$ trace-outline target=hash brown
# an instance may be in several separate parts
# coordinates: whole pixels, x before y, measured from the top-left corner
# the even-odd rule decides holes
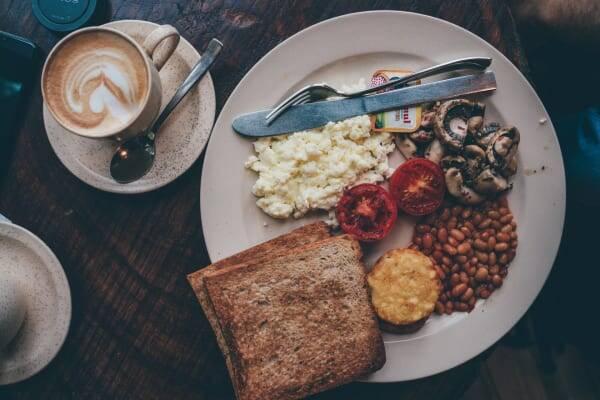
[[[431,260],[421,252],[410,249],[396,249],[387,252],[377,261],[367,278],[375,311],[382,321],[382,329],[399,333],[406,333],[420,328],[429,316],[433,312],[441,290],[441,283]]]

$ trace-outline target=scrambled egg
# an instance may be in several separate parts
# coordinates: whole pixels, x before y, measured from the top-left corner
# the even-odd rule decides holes
[[[345,188],[361,183],[372,183],[384,180],[393,172],[389,167],[387,155],[394,150],[394,142],[390,133],[372,133],[370,120],[367,114],[335,123],[331,122],[323,127],[280,136],[259,139],[254,144],[254,150],[258,154],[247,159],[245,167],[258,173],[258,178],[252,189],[253,194],[258,197],[256,204],[266,213],[275,218],[301,217],[312,209],[331,210],[335,207]]]

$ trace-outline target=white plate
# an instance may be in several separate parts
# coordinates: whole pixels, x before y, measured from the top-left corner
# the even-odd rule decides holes
[[[16,336],[7,347],[0,352],[0,385],[15,383],[31,377],[50,363],[63,345],[69,329],[71,318],[71,295],[69,285],[63,269],[53,252],[35,235],[23,228],[10,223],[5,219],[0,222],[0,277],[8,276],[12,281],[16,282],[23,291],[26,299],[26,314],[24,322]]]
[[[208,140],[214,120],[216,103],[214,89],[211,77],[208,73],[178,106],[166,122],[157,137],[156,146],[156,158],[153,166],[146,176],[132,183],[120,184],[113,180],[109,172],[109,164],[117,145],[115,141],[84,138],[70,133],[60,126],[44,105],[44,122],[50,143],[56,154],[68,170],[84,182],[98,189],[110,192],[128,194],[148,192],[162,187],[171,182],[187,171],[200,155]],[[162,99],[163,108],[200,58],[200,54],[185,38],[185,32],[180,32],[183,36],[174,54],[160,71],[163,92]],[[126,33],[140,43],[158,24],[146,21],[130,20],[112,21],[105,25]]]
[[[282,222],[271,219],[257,207],[251,190],[256,174],[243,168],[243,163],[252,152],[251,142],[235,134],[231,127],[232,120],[239,114],[270,107],[292,91],[309,83],[325,81],[337,87],[345,83],[352,83],[380,68],[392,67],[416,70],[429,65],[467,56],[488,56],[493,58],[492,69],[496,74],[498,90],[484,100],[487,105],[486,120],[516,125],[521,133],[519,169],[509,201],[517,220],[521,245],[503,287],[469,314],[459,313],[448,316],[430,318],[424,328],[411,335],[385,334],[387,361],[383,369],[368,377],[368,381],[382,382],[410,380],[435,374],[467,361],[500,339],[523,315],[540,291],[551,269],[561,237],[565,208],[565,178],[560,150],[552,124],[539,98],[521,73],[499,52],[477,36],[453,24],[431,17],[405,12],[378,11],[346,15],[317,24],[293,36],[268,53],[241,81],[225,105],[217,121],[206,152],[201,187],[201,206],[203,229],[210,259],[217,260],[288,231],[317,217]],[[389,238],[367,249],[366,262],[368,266],[387,249],[407,246],[412,233],[413,221],[402,217]],[[394,167],[399,161],[399,155],[390,160]]]

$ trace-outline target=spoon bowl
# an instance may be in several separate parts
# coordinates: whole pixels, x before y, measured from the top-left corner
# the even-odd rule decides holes
[[[111,161],[110,169],[112,177],[119,183],[126,184],[137,180],[141,177],[147,174],[154,164],[155,152],[154,140],[149,139],[149,134],[143,134],[125,142],[119,146]]]

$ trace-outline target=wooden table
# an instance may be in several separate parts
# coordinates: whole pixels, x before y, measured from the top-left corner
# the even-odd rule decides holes
[[[200,223],[199,194],[202,158],[181,178],[161,190],[144,195],[126,196],[103,193],[82,183],[65,169],[53,152],[44,131],[40,90],[36,86],[24,114],[12,159],[0,176],[0,212],[41,237],[54,251],[64,267],[72,289],[73,317],[70,333],[62,350],[50,366],[28,381],[0,389],[0,398],[108,398],[229,399],[233,394],[224,363],[212,332],[185,279],[186,274],[209,263]],[[191,1],[181,0],[113,0],[109,12],[112,19],[140,19],[172,24],[193,44],[201,49],[212,36],[221,39],[226,47],[212,72],[219,111],[242,76],[268,51],[289,36],[315,23],[341,14],[372,9],[401,9],[437,16],[467,28],[497,47],[522,70],[526,70],[526,63],[509,9],[501,0],[343,1],[300,0],[296,1],[240,0]],[[478,373],[478,359],[450,371],[419,381],[387,385],[352,384],[316,397],[321,398],[455,398],[461,394]],[[47,53],[60,37],[38,24],[32,14],[29,1],[0,0],[0,29],[31,38]]]

